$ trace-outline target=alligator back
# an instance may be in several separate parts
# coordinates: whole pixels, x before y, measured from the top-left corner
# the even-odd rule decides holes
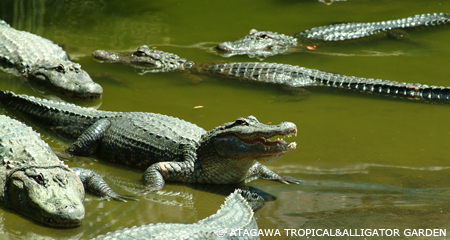
[[[399,29],[423,26],[433,26],[443,24],[450,22],[450,14],[438,13],[428,14],[416,15],[412,17],[405,18],[394,20],[378,22],[362,23],[345,23],[319,27],[295,34],[294,37],[326,41],[339,41],[360,38],[373,35],[382,32],[394,29]]]
[[[210,63],[194,65],[194,70],[203,73],[217,74],[243,80],[248,80],[265,83],[280,84],[291,87],[320,86],[326,86],[357,90],[365,92],[379,93],[384,94],[415,99],[422,99],[438,101],[450,101],[450,88],[407,83],[400,83],[392,81],[377,79],[368,79],[329,73],[318,70],[284,64],[255,62],[249,63],[243,63],[222,63],[218,64]]]
[[[23,116],[29,121],[63,137],[75,140],[81,136],[88,128],[101,119],[107,119],[111,124],[102,139],[98,154],[109,161],[146,169],[151,163],[174,160],[181,154],[181,146],[190,145],[197,147],[202,135],[207,132],[196,125],[174,117],[154,113],[138,112],[120,112],[102,111],[81,107],[75,105],[32,97],[25,95],[20,95],[7,91],[0,91],[0,100],[6,107]],[[120,145],[121,149],[112,146]]]
[[[250,231],[257,233],[258,227],[252,209],[249,205],[250,201],[263,201],[260,196],[255,196],[244,191],[243,196],[241,190],[237,190],[228,196],[226,200],[217,213],[194,224],[171,224],[163,223],[153,224],[121,230],[102,235],[94,239],[180,239],[259,239],[259,235],[253,236],[249,235]],[[245,231],[247,234],[243,235]],[[235,236],[233,232],[237,234]]]
[[[1,59],[15,66],[22,71],[25,71],[42,61],[50,61],[56,59],[67,61],[69,60],[65,51],[60,47],[51,41],[36,35],[23,31],[17,30],[11,27],[4,21],[0,19],[0,59]]]
[[[48,128],[54,132],[70,139],[75,139],[92,124],[99,119],[119,114],[105,111],[100,111],[90,108],[85,108],[72,104],[37,98],[25,95],[18,95],[12,92],[0,90],[0,101],[12,110],[18,113],[34,123]]]

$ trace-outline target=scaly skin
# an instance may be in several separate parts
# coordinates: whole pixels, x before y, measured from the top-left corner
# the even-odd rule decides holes
[[[368,79],[329,73],[318,70],[284,64],[258,62],[226,63],[206,63],[196,64],[190,61],[162,61],[159,59],[182,59],[173,54],[158,51],[158,58],[151,58],[151,55],[146,56],[146,61],[151,62],[150,67],[152,72],[163,71],[186,71],[190,73],[210,74],[219,75],[235,79],[253,81],[263,83],[278,84],[295,88],[314,86],[336,87],[355,90],[372,93],[377,93],[417,100],[422,100],[441,101],[448,102],[450,99],[450,88],[408,83],[400,83],[392,81],[377,79]],[[119,54],[113,53],[109,53],[102,51],[104,56],[117,56],[114,62],[134,65],[128,61],[122,59]]]
[[[216,214],[192,224],[184,224],[164,223],[152,224],[124,229],[98,236],[96,240],[102,239],[107,240],[145,239],[236,239],[240,236],[235,236],[231,233],[240,228],[242,233],[239,239],[260,239],[259,236],[243,235],[244,231],[258,231],[258,227],[253,213],[264,204],[264,200],[259,195],[238,189],[227,197],[224,203]]]
[[[260,165],[257,161],[270,162],[274,161],[286,153],[295,150],[296,146],[295,142],[289,144],[282,140],[267,140],[277,135],[288,136],[294,135],[298,132],[295,124],[287,122],[276,125],[266,125],[258,122],[255,117],[239,118],[234,122],[227,123],[210,131],[206,131],[194,124],[176,118],[154,113],[130,112],[119,112],[99,111],[74,105],[40,99],[23,95],[0,91],[0,100],[6,107],[19,113],[31,121],[55,133],[67,138],[77,140],[67,149],[71,153],[77,155],[84,155],[95,154],[109,161],[145,170],[143,180],[149,191],[155,191],[161,189],[167,181],[176,181],[190,183],[206,183],[225,184],[236,183],[260,177],[285,183],[300,183],[299,179],[279,176],[265,167]]]
[[[83,202],[85,191],[82,183],[86,183],[86,190],[95,192],[106,198],[113,198],[119,200],[128,199],[116,193],[97,175],[90,170],[79,169],[75,172],[61,162],[47,144],[41,139],[40,135],[27,126],[6,116],[0,115],[0,196],[0,202],[3,206],[8,207],[35,220],[48,225],[58,227],[74,227],[80,225],[85,213]],[[95,176],[95,180],[88,184],[79,177],[82,175],[90,175]]]
[[[389,31],[395,29],[403,29],[421,26],[432,26],[449,23],[450,19],[450,14],[439,13],[441,14],[433,13],[435,14],[423,14],[401,19],[387,21],[366,23],[345,23],[319,27],[304,31],[296,34],[292,37],[281,34],[275,32],[251,30],[249,34],[243,38],[233,42],[225,42],[218,45],[216,49],[222,52],[225,52],[224,56],[229,57],[235,55],[248,55],[251,57],[267,57],[282,53],[293,47],[297,46],[297,40],[337,41],[341,41],[371,36],[383,32]]]
[[[0,19],[0,60],[3,64],[2,69],[8,72],[23,76],[39,85],[47,85],[56,90],[66,95],[78,98],[99,98],[103,91],[102,87],[93,81],[90,77],[81,67],[78,63],[71,62],[63,49],[51,41],[36,35],[26,32],[17,30],[11,27],[4,21]]]
[[[183,70],[190,67],[194,62],[187,62],[186,59],[180,57],[174,54],[152,49],[145,45],[143,45],[137,49],[134,53],[127,53],[125,54],[109,52],[102,50],[98,50],[93,53],[94,58],[102,61],[106,61],[112,63],[118,63],[131,65],[138,68],[144,68],[152,72],[168,72],[178,70]]]

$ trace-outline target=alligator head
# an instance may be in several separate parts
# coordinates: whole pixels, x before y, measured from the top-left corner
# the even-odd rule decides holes
[[[61,92],[66,95],[81,98],[99,98],[103,91],[102,87],[93,81],[89,75],[83,70],[81,68],[80,64],[74,63],[70,61],[60,61],[56,60],[54,61],[45,61],[32,68],[27,74],[27,78],[35,81],[35,83],[40,85],[45,84],[50,85],[54,89]]]
[[[223,52],[226,52],[225,57],[228,57],[236,55],[243,55],[247,54],[251,57],[266,57],[275,55],[284,52],[290,48],[297,45],[297,39],[286,35],[267,31],[259,31],[252,29],[249,34],[243,38],[233,42],[225,42],[218,45],[216,49]]]
[[[16,170],[10,174],[9,183],[7,189],[7,195],[11,208],[42,223],[57,227],[74,227],[80,225],[85,213],[84,206],[82,202],[84,198],[84,190],[83,185],[77,175],[69,169],[57,167],[43,168],[36,167]]]
[[[246,118],[238,118],[235,122],[226,123],[206,133],[202,138],[201,146],[198,151],[199,159],[203,170],[206,174],[211,173],[224,174],[232,169],[232,177],[237,182],[243,179],[247,173],[248,169],[258,161],[263,162],[273,162],[285,154],[296,149],[296,142],[288,143],[281,139],[270,140],[277,136],[291,136],[297,134],[297,128],[295,124],[288,122],[283,122],[278,125],[268,125],[260,123],[253,115]]]
[[[191,62],[187,62],[187,60],[178,56],[178,55],[161,51],[154,49],[152,49],[145,45],[138,48],[134,53],[124,54],[109,52],[102,50],[98,50],[93,53],[93,57],[96,59],[113,63],[117,63],[128,64],[138,68],[146,69],[149,72],[165,72],[177,70],[184,70],[185,67],[189,67],[194,64]]]

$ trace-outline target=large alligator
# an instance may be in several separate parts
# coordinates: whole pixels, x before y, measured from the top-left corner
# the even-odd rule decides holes
[[[347,23],[335,24],[327,26],[318,27],[295,34],[293,37],[268,31],[259,31],[252,29],[248,35],[234,42],[225,42],[216,46],[217,50],[224,52],[227,57],[235,55],[248,55],[251,57],[266,57],[275,55],[286,51],[292,47],[297,46],[297,41],[340,41],[361,38],[396,29],[402,29],[423,26],[433,26],[443,24],[450,22],[450,14],[438,13],[432,14],[424,14],[411,17],[388,21],[364,23]]]
[[[0,61],[2,64],[0,68],[7,72],[26,77],[30,81],[38,85],[46,85],[66,95],[81,98],[99,98],[103,91],[102,87],[98,84],[92,81],[88,73],[81,69],[80,64],[70,61],[65,51],[60,47],[51,41],[36,35],[26,32],[17,30],[11,27],[4,21],[0,19]]]
[[[213,63],[205,63],[197,64],[180,57],[174,54],[152,49],[145,45],[138,48],[136,52],[132,53],[123,54],[98,50],[93,53],[93,57],[100,60],[115,63],[131,64],[132,66],[147,67],[149,72],[185,71],[192,73],[214,74],[238,79],[254,81],[264,83],[278,84],[294,88],[312,86],[323,86],[357,90],[362,92],[377,93],[412,99],[420,99],[436,101],[450,101],[450,88],[408,83],[401,83],[386,80],[361,78],[329,73],[318,70],[284,64],[257,62]]]
[[[85,213],[83,202],[85,191],[83,187],[106,198],[112,198],[118,200],[125,200],[129,198],[115,193],[99,176],[91,171],[78,168],[71,169],[60,160],[40,137],[40,135],[24,124],[0,114],[0,204],[47,225],[58,227],[72,227],[80,225]]]
[[[280,176],[258,162],[271,162],[276,160],[286,153],[295,150],[296,143],[286,143],[283,139],[273,140],[268,139],[280,135],[287,136],[296,135],[297,129],[295,124],[288,122],[283,122],[278,125],[266,125],[259,122],[255,117],[239,118],[235,122],[226,123],[210,131],[206,131],[196,125],[177,118],[159,114],[140,112],[123,112],[101,111],[69,104],[36,98],[25,95],[17,95],[11,92],[0,91],[0,100],[6,107],[23,115],[29,120],[63,137],[76,140],[69,148],[68,152],[75,155],[85,155],[96,154],[105,160],[145,170],[143,177],[143,181],[149,191],[155,191],[161,189],[166,181],[174,181],[190,183],[203,183],[226,184],[252,180],[259,177],[284,183],[300,183],[299,179]]]
[[[95,238],[97,240],[103,239],[108,240],[147,239],[238,239],[260,239],[258,233],[258,227],[253,212],[262,207],[264,203],[264,199],[255,193],[251,193],[237,189],[233,193],[229,195],[217,213],[198,222],[191,224],[161,223],[129,228],[108,233],[105,235],[101,235]]]

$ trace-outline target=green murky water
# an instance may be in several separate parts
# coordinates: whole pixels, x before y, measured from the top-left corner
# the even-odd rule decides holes
[[[103,110],[155,112],[178,117],[194,123],[208,130],[242,116],[254,115],[262,122],[293,121],[299,128],[298,136],[292,139],[298,143],[298,149],[268,166],[277,173],[306,179],[303,185],[285,185],[263,180],[252,181],[248,185],[271,200],[256,214],[260,229],[279,229],[283,239],[287,238],[285,229],[400,229],[401,238],[405,238],[402,229],[449,229],[450,177],[449,149],[450,145],[450,106],[439,105],[325,88],[308,88],[309,96],[300,98],[279,88],[210,76],[194,81],[185,75],[176,73],[141,74],[133,68],[94,61],[90,55],[97,49],[127,52],[145,44],[174,53],[196,62],[224,60],[210,48],[219,42],[236,40],[252,29],[275,31],[289,35],[314,27],[339,22],[390,20],[430,12],[450,12],[450,1],[375,0],[359,0],[337,1],[328,5],[317,0],[251,1],[76,1],[0,1],[0,17],[16,28],[32,32],[64,45],[66,51],[105,89],[101,101],[75,103],[87,106],[96,106]],[[402,41],[386,39],[364,40],[348,44],[322,44],[314,51],[305,50],[268,58],[263,61],[297,65],[341,74],[442,86],[449,86],[450,28],[444,27],[408,31],[410,39]],[[85,199],[86,216],[82,226],[72,229],[51,229],[4,209],[0,209],[0,239],[88,239],[117,229],[158,222],[193,223],[216,212],[223,200],[232,190],[223,186],[188,186],[172,184],[165,187],[166,195],[139,196],[140,201],[123,203],[103,200],[89,195]],[[141,172],[90,158],[62,158],[71,166],[80,166],[95,170],[105,176],[106,180],[122,193],[131,194],[138,189]],[[1,74],[0,88],[42,97],[57,98],[31,89],[22,79]],[[69,145],[60,140],[45,137],[58,154]],[[259,61],[245,56],[236,56],[225,61]]]

